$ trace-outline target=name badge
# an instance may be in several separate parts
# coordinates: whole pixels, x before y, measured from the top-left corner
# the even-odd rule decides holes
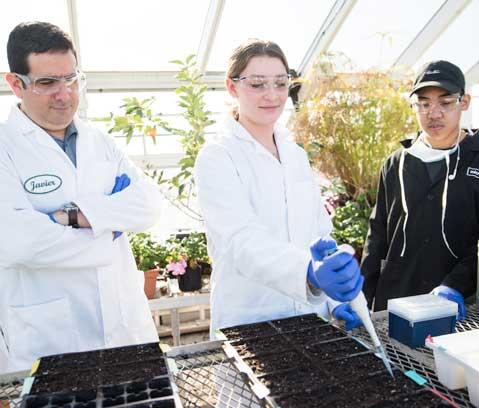
[[[58,189],[62,184],[62,179],[56,175],[45,174],[41,175],[37,175],[29,178],[25,181],[23,185],[25,190],[29,193],[34,194],[45,194],[50,193]]]

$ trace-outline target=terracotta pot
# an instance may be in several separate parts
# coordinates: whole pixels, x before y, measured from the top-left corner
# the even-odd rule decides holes
[[[156,284],[157,278],[159,274],[159,270],[158,268],[156,269],[151,269],[144,272],[145,281],[144,286],[144,292],[148,299],[152,299],[155,298]]]

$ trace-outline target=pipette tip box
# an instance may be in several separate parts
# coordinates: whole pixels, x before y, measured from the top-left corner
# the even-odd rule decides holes
[[[392,299],[388,300],[389,330],[389,336],[412,348],[423,347],[427,336],[437,336],[454,332],[458,307],[456,303],[439,296],[426,294],[421,295]]]

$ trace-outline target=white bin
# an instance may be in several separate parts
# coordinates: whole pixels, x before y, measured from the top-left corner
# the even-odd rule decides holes
[[[466,369],[468,358],[474,360],[477,355],[479,360],[479,330],[470,331],[434,337],[433,336],[432,341],[426,340],[426,346],[433,350],[436,369],[436,373],[440,382],[448,388],[454,390],[466,387]],[[474,369],[471,365],[471,379],[474,374],[477,375],[477,367]],[[476,376],[476,388],[478,388],[479,378]]]

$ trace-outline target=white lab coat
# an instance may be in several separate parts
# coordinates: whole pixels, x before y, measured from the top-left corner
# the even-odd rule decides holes
[[[116,146],[114,140],[76,118],[74,122],[78,130],[77,145],[77,168],[51,137],[22,113],[18,107],[14,107],[6,123],[0,126],[0,330],[0,373],[28,368],[40,356],[59,353],[117,346],[159,340],[143,291],[143,275],[137,270],[126,233],[116,240],[112,241],[112,231],[140,231],[153,225],[157,219],[161,195],[156,186],[148,181]],[[76,203],[91,223],[92,229],[72,229],[52,222],[46,214],[55,211],[70,202]],[[110,195],[116,176],[126,172],[131,179],[131,185],[122,192]]]
[[[277,126],[274,132],[281,163],[259,143],[233,118],[228,118],[217,140],[203,146],[196,163],[195,172],[200,210],[204,218],[207,233],[209,253],[213,261],[213,269],[211,285],[211,332],[218,328],[305,313],[314,312],[329,317],[324,295],[313,296],[308,287],[306,278],[308,264],[310,260],[309,245],[316,237],[329,235],[332,228],[331,221],[325,209],[305,152],[290,139],[287,129]]]

